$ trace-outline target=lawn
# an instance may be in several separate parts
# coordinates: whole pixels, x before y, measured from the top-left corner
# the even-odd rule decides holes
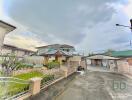
[[[36,77],[40,77],[44,79],[51,76],[52,75],[45,75],[39,72],[35,71],[35,72],[26,73],[14,76],[16,78],[18,78],[23,80],[25,81],[16,81],[21,83],[13,83],[15,82],[7,83],[6,85],[2,85],[0,82],[0,97],[5,94],[4,93],[2,90],[4,89],[5,90],[6,88],[7,94],[8,95],[13,95],[26,90],[29,88],[29,84],[20,84],[24,82],[30,81],[28,80],[31,78]],[[5,87],[6,86],[8,87]]]
[[[44,75],[42,73],[35,71],[36,72],[32,72],[18,75],[14,76],[14,77],[25,80],[29,80],[30,78],[37,77],[43,77]]]
[[[30,78],[37,77],[43,77],[44,75],[42,73],[38,72],[29,72],[31,73],[27,73],[14,76],[16,78],[22,79],[24,81],[17,81],[21,83],[11,83],[9,87],[9,91],[10,89],[9,94],[11,95],[24,91],[28,89],[29,88],[29,84],[21,84],[26,81],[29,81]],[[27,83],[29,82],[25,82]]]

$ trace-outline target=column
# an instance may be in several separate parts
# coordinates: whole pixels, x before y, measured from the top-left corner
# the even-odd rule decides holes
[[[41,78],[35,77],[37,78],[31,78],[30,81],[31,81],[30,86],[31,95],[34,95],[39,93],[40,91],[41,82],[42,78]]]

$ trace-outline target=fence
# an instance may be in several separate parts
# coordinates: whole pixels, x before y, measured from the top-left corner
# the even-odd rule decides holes
[[[12,77],[0,77],[0,92],[1,90],[0,95],[0,99],[4,99],[4,100],[13,96],[17,97],[18,96],[22,95],[28,92],[29,90],[29,81],[27,81],[20,79]],[[22,87],[17,87],[20,86]]]
[[[0,79],[1,80],[3,81],[0,81],[0,85],[4,84],[4,87],[2,85],[1,87],[3,87],[4,89],[8,89],[9,90],[3,93],[5,94],[2,94],[0,98],[6,100],[17,100],[21,98],[21,100],[25,99],[26,98],[32,96],[30,95],[35,95],[40,92],[40,90],[50,86],[51,85],[52,85],[57,82],[65,78],[66,77],[67,77],[76,71],[76,62],[73,62],[69,65],[71,66],[64,66],[65,68],[65,71],[62,66],[62,68],[55,69],[45,70],[40,69],[42,68],[33,69],[39,71],[40,71],[45,74],[50,74],[57,73],[57,74],[59,73],[60,75],[57,75],[55,74],[54,78],[53,76],[46,79],[38,78],[33,78],[29,80],[31,81],[25,81],[20,79],[8,77],[3,77],[3,80],[2,77]],[[16,84],[16,83],[20,85],[21,84],[26,85],[26,87],[22,89],[19,90],[21,91],[16,91],[14,92],[7,87],[10,85],[5,83],[11,83]],[[15,90],[15,88],[11,88],[14,90]],[[30,70],[28,71],[32,71],[34,70]]]

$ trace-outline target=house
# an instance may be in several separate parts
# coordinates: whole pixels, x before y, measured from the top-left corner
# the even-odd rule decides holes
[[[110,55],[114,57],[116,57],[120,58],[117,63],[118,68],[118,72],[130,74],[132,75],[132,50],[126,50],[122,51],[111,51]]]
[[[81,66],[86,67],[84,63],[84,61],[82,61],[82,56],[77,53],[74,47],[66,44],[53,44],[51,45],[50,45],[38,47],[36,48],[38,49],[37,54],[39,56],[43,56],[44,58],[44,64],[46,65],[48,62],[53,61],[54,61],[54,60],[59,62],[60,63],[60,67],[63,71],[64,69],[67,74],[65,75],[67,76],[75,72],[76,72],[78,66],[83,65]]]
[[[118,67],[117,69],[117,61],[119,58],[108,56],[102,55],[98,54],[100,55],[97,54],[96,55],[90,56],[87,57],[87,61],[88,65],[95,67],[95,66],[104,68],[105,69],[113,71],[117,71]]]
[[[5,35],[10,32],[16,29],[16,27],[5,22],[1,20],[0,21],[0,52],[1,54],[1,49],[3,45]],[[1,57],[0,59],[0,71],[1,69]]]
[[[132,50],[125,50],[123,51],[112,51],[108,53],[105,53],[101,55],[99,54],[98,56],[98,54],[91,56],[87,57],[88,61],[87,61],[89,65],[94,66],[101,67],[107,69],[111,71],[115,71],[120,73],[123,74],[128,74],[132,75]]]
[[[44,46],[38,47],[37,46],[38,52],[37,50],[37,55],[42,56],[44,56],[45,60],[44,62],[45,64],[49,62],[50,61],[51,61],[55,60],[60,62],[61,63],[66,61],[67,59],[68,61],[68,58],[72,57],[75,51],[75,48],[72,46],[65,44],[53,44],[51,45]]]
[[[5,22],[4,21],[0,20],[0,51],[1,49],[1,45],[2,47],[5,35],[6,34],[16,29],[16,27]]]
[[[21,48],[16,47],[16,46],[5,44],[2,46],[1,53],[1,55],[4,55],[13,53],[18,57],[22,57],[30,55],[34,53],[34,51],[29,50]]]

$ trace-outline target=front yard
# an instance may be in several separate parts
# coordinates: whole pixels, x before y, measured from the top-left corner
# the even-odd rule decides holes
[[[40,77],[43,78],[42,82],[45,82],[51,79],[53,79],[53,75],[46,75],[40,72],[34,71],[35,72],[26,73],[14,76],[12,77],[16,78],[21,79],[23,80],[18,80],[15,82],[16,81],[5,83],[0,83],[0,97],[4,95],[7,95],[5,96],[10,95],[11,96],[24,91],[29,89],[29,82],[30,78],[36,77]]]

